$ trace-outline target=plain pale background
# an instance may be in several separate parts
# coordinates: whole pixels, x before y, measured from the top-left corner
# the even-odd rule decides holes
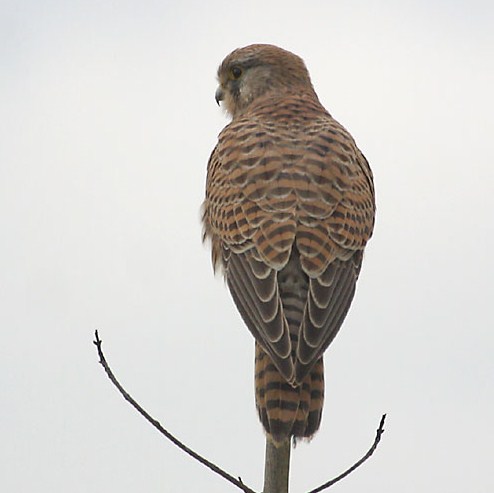
[[[301,443],[292,454],[292,492],[304,492],[334,476],[355,461],[371,445],[381,413],[388,412],[386,432],[375,456],[334,490],[342,492],[493,492],[494,341],[492,316],[494,224],[494,117],[494,15],[491,1],[262,2],[72,1],[1,1],[0,6],[0,490],[20,492],[230,492],[236,490],[166,442],[123,401],[102,373],[92,342],[94,329],[99,329],[110,364],[125,386],[152,414],[187,443],[259,491],[262,486],[264,439],[253,402],[253,339],[243,325],[222,281],[212,275],[208,249],[201,245],[199,211],[203,196],[207,158],[227,118],[214,102],[216,67],[232,49],[255,42],[275,43],[300,55],[306,61],[319,97],[331,113],[351,131],[374,169],[378,208],[375,235],[368,248],[355,301],[342,330],[326,354],[327,399],[321,431],[309,445]]]

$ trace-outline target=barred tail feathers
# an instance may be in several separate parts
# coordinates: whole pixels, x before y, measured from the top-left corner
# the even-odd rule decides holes
[[[321,421],[324,396],[324,387],[323,364],[322,358],[319,359],[300,385],[294,387],[285,380],[264,350],[256,342],[255,371],[255,383],[256,405],[261,422],[267,434],[276,442],[281,442],[290,437],[301,438],[311,438],[318,429]]]

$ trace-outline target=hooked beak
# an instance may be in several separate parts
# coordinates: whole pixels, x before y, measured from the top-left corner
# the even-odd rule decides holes
[[[224,97],[224,93],[222,88],[223,87],[219,86],[216,91],[215,94],[215,99],[218,106],[219,106],[221,101],[223,101]]]

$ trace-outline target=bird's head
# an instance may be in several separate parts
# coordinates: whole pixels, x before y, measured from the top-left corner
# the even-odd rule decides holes
[[[306,66],[301,58],[290,52],[275,46],[266,44],[256,44],[237,49],[225,57],[218,70],[218,79],[219,85],[215,95],[217,103],[223,102],[226,110],[232,117],[240,116],[250,105],[253,101],[267,94],[277,94],[286,91],[309,91],[314,92]]]

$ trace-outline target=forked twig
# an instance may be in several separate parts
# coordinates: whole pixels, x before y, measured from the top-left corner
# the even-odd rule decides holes
[[[206,459],[188,447],[180,441],[168,431],[156,420],[145,411],[128,393],[117,380],[107,362],[102,350],[102,342],[99,337],[98,331],[96,329],[94,344],[96,345],[101,364],[110,380],[119,391],[126,401],[130,403],[143,417],[178,447],[190,456],[246,493],[257,493],[245,485],[240,478],[235,478],[219,467]]]
[[[102,350],[102,342],[96,329],[94,343],[97,349],[100,364],[102,365],[109,379],[118,390],[125,400],[131,404],[142,416],[168,439],[183,451],[196,460],[246,493],[257,493],[242,482],[240,477],[236,478],[231,475],[213,463],[209,461],[188,447],[180,441],[168,431],[155,419],[144,410],[130,395],[122,386],[115,377],[107,362]],[[307,493],[318,493],[330,487],[350,474],[372,456],[376,449],[381,439],[384,429],[384,425],[386,414],[384,414],[381,419],[377,430],[375,439],[371,447],[363,457],[343,473],[333,479],[310,491]]]

